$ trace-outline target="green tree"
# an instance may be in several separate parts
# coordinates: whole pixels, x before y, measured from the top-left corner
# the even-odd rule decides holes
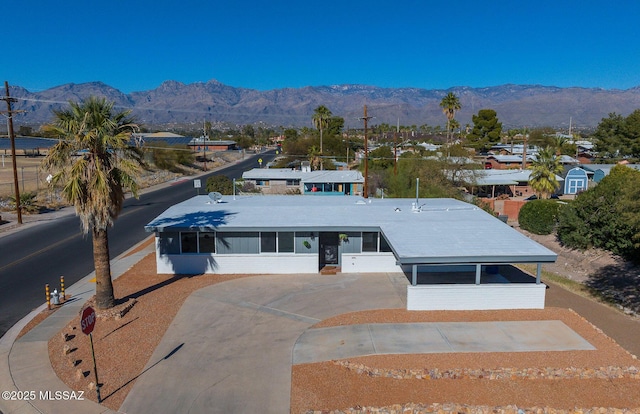
[[[206,186],[207,192],[218,192],[224,195],[233,195],[233,181],[226,176],[222,175],[215,175],[208,178],[206,182]]]
[[[251,148],[255,146],[256,145],[256,141],[254,139],[247,135],[242,135],[235,138],[236,144],[241,148],[246,150]]]
[[[285,142],[288,141],[293,141],[298,139],[298,132],[296,129],[292,128],[287,128],[289,129],[285,129],[284,132]]]
[[[444,198],[455,197],[459,194],[455,187],[446,175],[445,163],[441,160],[432,158],[424,158],[418,154],[405,153],[400,156],[398,163],[398,175],[393,175],[393,167],[387,168],[385,177],[384,186],[386,193],[391,197],[404,198],[411,198],[415,197],[416,191],[416,178],[419,178],[419,191],[420,197],[429,198]]]
[[[255,135],[255,130],[253,126],[254,125],[244,125],[242,129],[242,134],[247,136],[251,138],[252,139],[254,139],[256,134]]]
[[[498,120],[496,111],[492,109],[481,109],[478,114],[472,116],[473,128],[467,136],[467,141],[469,146],[479,151],[486,151],[492,146],[500,141],[502,130],[502,125]]]
[[[383,170],[389,168],[393,166],[393,158],[394,156],[391,147],[385,145],[377,148],[369,153],[369,165],[370,169],[375,170]]]
[[[336,116],[331,116],[328,121],[326,129],[327,135],[334,136],[340,135],[344,127],[344,118]]]
[[[638,189],[640,188],[640,172],[625,166],[620,165],[613,168],[610,173],[594,187],[578,195],[574,201],[560,210],[557,234],[561,242],[568,247],[584,249],[593,247],[605,249],[631,260],[640,261],[640,201]]]
[[[130,190],[136,197],[138,188],[135,177],[143,164],[142,155],[139,149],[130,145],[130,135],[137,127],[129,116],[131,111],[114,112],[114,104],[102,98],[91,97],[80,103],[70,102],[70,109],[54,110],[55,120],[47,127],[61,139],[50,150],[43,162],[44,169],[52,172],[51,184],[62,183],[63,187],[62,194],[67,201],[75,206],[76,214],[80,217],[84,232],[92,234],[94,263],[96,279],[96,305],[98,309],[106,309],[114,306],[115,301],[110,269],[110,261],[108,239],[108,228],[117,217],[123,206],[126,191]]]
[[[625,118],[620,115],[613,113],[609,114],[609,118],[603,118],[593,135],[596,140],[596,150],[605,158],[611,158],[615,159],[629,157],[640,158],[640,108]]]
[[[563,169],[559,158],[552,147],[546,147],[538,152],[535,159],[531,164],[531,173],[529,179],[529,184],[533,190],[537,193],[540,198],[546,199],[557,190],[559,185],[556,175],[562,173]]]
[[[542,148],[549,146],[554,146],[556,134],[554,129],[550,127],[539,127],[541,128],[536,128],[530,131],[528,141],[528,145],[536,146]]]
[[[451,121],[454,120],[456,112],[462,108],[459,99],[453,92],[449,92],[440,102],[440,106],[447,119],[447,143],[451,142]]]
[[[314,111],[312,119],[313,124],[315,128],[319,131],[320,135],[320,144],[319,153],[321,157],[323,153],[323,132],[329,125],[329,120],[331,119],[332,115],[331,111],[324,105],[319,105]]]

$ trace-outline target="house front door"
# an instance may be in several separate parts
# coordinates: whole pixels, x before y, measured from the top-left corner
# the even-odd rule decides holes
[[[321,269],[328,265],[331,266],[339,266],[339,237],[337,232],[320,232],[319,237],[319,264]]]

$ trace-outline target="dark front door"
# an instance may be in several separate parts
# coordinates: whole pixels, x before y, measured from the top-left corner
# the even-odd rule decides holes
[[[335,266],[339,265],[339,255],[338,251],[339,241],[339,237],[337,232],[320,232],[319,239],[319,259],[320,269],[324,268],[326,265]]]

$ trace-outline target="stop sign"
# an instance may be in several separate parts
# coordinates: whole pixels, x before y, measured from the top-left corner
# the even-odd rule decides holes
[[[83,310],[81,318],[81,329],[84,334],[89,335],[93,330],[95,326],[96,318],[96,314],[93,308],[89,306]]]

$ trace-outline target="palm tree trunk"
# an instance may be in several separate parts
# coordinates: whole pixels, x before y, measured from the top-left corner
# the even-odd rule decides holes
[[[106,229],[98,229],[94,228],[92,232],[94,258],[94,262],[96,281],[96,307],[99,309],[107,309],[113,307],[115,303],[114,293],[110,270],[110,260],[108,241],[108,234]]]

